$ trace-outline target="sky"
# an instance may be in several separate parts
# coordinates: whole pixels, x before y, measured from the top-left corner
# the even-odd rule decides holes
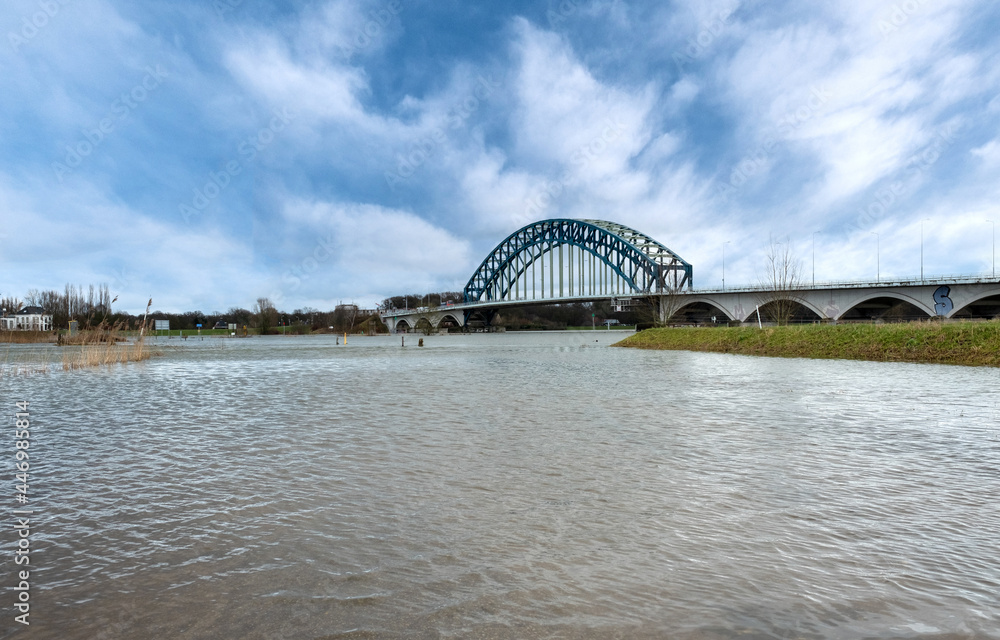
[[[106,282],[119,309],[139,313],[150,297],[161,311],[224,311],[269,296],[283,311],[309,307],[326,310],[343,301],[372,306],[390,295],[461,290],[480,263],[507,235],[536,220],[560,217],[613,220],[653,236],[693,265],[695,287],[719,287],[724,272],[728,286],[756,283],[771,239],[787,243],[818,282],[918,275],[921,249],[927,275],[991,274],[994,226],[1000,219],[1000,10],[989,0],[676,1],[556,0],[489,2],[482,0],[336,0],[294,3],[247,0],[7,0],[0,21],[0,296]]]

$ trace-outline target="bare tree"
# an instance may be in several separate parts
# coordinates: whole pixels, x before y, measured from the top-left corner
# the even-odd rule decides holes
[[[429,336],[435,332],[435,327],[425,318],[420,318],[417,322],[415,328],[416,331],[420,331],[424,333],[424,335]]]
[[[273,303],[267,297],[260,297],[255,303],[252,311],[261,334],[266,334],[277,322],[277,311]]]
[[[14,314],[21,310],[24,305],[22,301],[15,297],[11,296],[7,296],[0,299],[0,306],[9,314]]]
[[[789,242],[779,242],[771,235],[767,249],[763,272],[758,278],[760,291],[758,295],[758,303],[762,311],[770,319],[780,325],[788,324],[800,304],[799,291],[802,287],[801,274],[801,261],[794,255]]]

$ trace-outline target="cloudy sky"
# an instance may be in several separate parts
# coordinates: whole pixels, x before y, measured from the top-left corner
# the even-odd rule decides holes
[[[696,286],[719,286],[725,241],[727,284],[753,283],[770,236],[790,242],[810,273],[814,240],[817,280],[874,278],[877,232],[883,276],[918,274],[922,224],[927,274],[990,273],[992,220],[1000,221],[1000,24],[996,3],[988,0],[673,1],[581,0],[334,0],[309,2],[215,1],[6,0],[0,26],[0,296],[76,284],[107,283],[123,309],[138,313],[150,296],[160,310],[224,310],[269,295],[282,308],[329,308],[341,300],[371,305],[392,294],[461,289],[483,257],[505,236],[531,221],[557,216],[619,221],[656,237],[693,264]]]

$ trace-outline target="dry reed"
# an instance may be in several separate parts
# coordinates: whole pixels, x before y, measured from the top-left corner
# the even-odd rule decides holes
[[[138,337],[134,342],[129,343],[124,333],[124,326],[120,323],[108,327],[103,323],[93,330],[82,331],[76,336],[69,337],[60,342],[66,345],[80,345],[78,350],[64,352],[62,365],[64,370],[113,365],[146,360],[160,353],[147,348],[144,341],[148,312],[153,300],[149,300]]]
[[[46,343],[52,343],[57,341],[57,336],[56,332],[44,331],[22,331],[4,331],[0,332],[0,343],[19,344]]]

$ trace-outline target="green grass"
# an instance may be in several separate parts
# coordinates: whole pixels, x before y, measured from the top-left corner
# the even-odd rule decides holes
[[[781,327],[671,328],[652,329],[640,332],[621,341],[615,346],[651,349],[684,350],[778,357],[793,357],[949,364],[976,366],[1000,366],[1000,321],[984,322],[931,322],[873,325],[868,324],[806,325]]]
[[[608,328],[604,325],[598,325],[594,327],[587,325],[585,326],[567,326],[566,330],[585,330],[608,331]],[[619,331],[626,330],[630,331],[635,329],[635,325],[615,325],[611,327],[610,331]]]

